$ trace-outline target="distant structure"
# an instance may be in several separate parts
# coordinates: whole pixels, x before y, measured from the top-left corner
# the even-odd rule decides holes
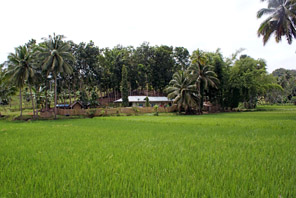
[[[148,96],[149,101],[150,105],[150,106],[154,107],[152,106],[158,105],[159,107],[170,106],[172,105],[173,101],[173,100],[166,98],[168,97],[160,96]],[[146,101],[145,99],[147,96],[128,96],[129,106],[136,107],[145,107],[145,103]],[[121,104],[122,102],[122,98],[119,99],[113,102],[116,104]]]
[[[75,102],[70,105],[68,104],[58,104],[55,106],[59,109],[81,109],[85,107],[78,101]]]

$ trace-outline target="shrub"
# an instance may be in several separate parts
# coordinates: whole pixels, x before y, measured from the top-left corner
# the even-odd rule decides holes
[[[96,110],[97,109],[90,109],[87,111],[87,115],[89,118],[93,118],[95,116]]]
[[[101,116],[105,115],[106,111],[105,113],[105,110],[101,110],[100,114]]]
[[[136,107],[132,107],[132,109],[136,115],[137,114],[140,112],[138,108]]]
[[[158,114],[158,105],[156,105],[152,108],[154,108],[154,113],[155,111],[154,115],[157,116],[158,116],[159,112]]]
[[[149,99],[148,96],[145,98],[145,107],[150,107]]]

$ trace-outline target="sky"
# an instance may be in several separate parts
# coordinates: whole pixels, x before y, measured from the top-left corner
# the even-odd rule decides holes
[[[197,49],[208,51],[215,51],[219,47],[225,57],[230,57],[237,49],[244,48],[243,53],[255,58],[263,58],[267,63],[267,69],[270,73],[278,68],[296,69],[296,40],[289,46],[284,37],[282,42],[276,43],[274,37],[264,46],[261,38],[257,37],[257,30],[263,19],[256,19],[256,12],[267,5],[258,0],[145,0],[51,0],[0,0],[1,9],[0,16],[1,25],[0,38],[0,63],[4,62],[10,52],[14,52],[14,48],[27,42],[33,38],[40,42],[42,38],[54,33],[65,35],[67,39],[76,43],[94,41],[96,46],[112,48],[118,44],[137,47],[144,42],[148,42],[152,45],[167,45],[177,47],[185,47],[191,52]]]

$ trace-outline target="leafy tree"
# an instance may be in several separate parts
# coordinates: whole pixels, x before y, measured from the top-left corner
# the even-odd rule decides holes
[[[73,61],[75,60],[73,56],[69,51],[70,51],[70,45],[62,40],[65,38],[63,35],[55,35],[55,33],[52,37],[50,34],[49,38],[44,38],[45,42],[43,44],[39,49],[39,57],[43,60],[42,69],[53,75],[54,79],[55,90],[54,93],[54,105],[55,119],[57,113],[56,109],[57,101],[57,79],[59,74],[64,72],[68,74],[71,74],[73,70],[71,66],[66,62],[66,60]]]
[[[158,46],[154,48],[153,53],[153,60],[151,61],[149,74],[148,75],[148,79],[149,77],[152,86],[155,91],[160,91],[164,89],[168,84],[172,78],[173,75],[175,71],[174,69],[175,61],[173,55],[173,47],[165,46]]]
[[[175,68],[176,72],[178,70],[183,70],[185,71],[190,65],[190,56],[189,52],[186,48],[182,47],[175,47],[174,50],[174,56],[176,64]]]
[[[265,66],[267,66],[263,60],[256,60],[248,56],[242,55],[238,61],[236,61],[233,67],[230,72],[230,79],[231,89],[236,92],[239,91],[239,92],[234,94],[239,95],[238,101],[243,102],[245,108],[255,108],[259,96],[263,95],[266,92],[267,88],[266,86],[267,84],[265,80],[267,74]]]
[[[291,44],[294,37],[295,39],[296,37],[296,6],[295,1],[291,0],[269,0],[267,8],[263,8],[258,11],[257,14],[257,18],[261,18],[264,15],[269,15],[269,17],[262,22],[258,30],[258,37],[263,36],[263,44],[265,45],[268,40],[269,40],[271,35],[274,34],[276,42],[280,42],[282,38],[282,36],[285,36],[289,44]]]
[[[170,82],[168,86],[165,90],[168,95],[168,99],[173,99],[174,103],[178,105],[178,109],[180,113],[183,107],[184,110],[185,109],[186,114],[190,114],[192,112],[192,108],[196,107],[197,103],[199,100],[198,93],[196,88],[195,81],[186,71],[182,71],[177,72],[173,75],[173,79]]]
[[[204,52],[204,54],[207,58],[208,60],[208,64],[212,66],[212,70],[214,71],[217,76],[216,76],[219,81],[220,82],[216,84],[216,87],[208,87],[208,90],[206,90],[206,96],[208,96],[211,103],[216,104],[220,104],[223,109],[226,104],[225,103],[225,98],[229,96],[224,93],[227,91],[227,74],[228,70],[226,62],[224,60],[223,56],[220,51],[220,49],[217,49],[216,52]]]
[[[71,51],[74,57],[75,57],[75,61],[73,65],[73,75],[68,75],[67,78],[76,82],[77,82],[78,88],[80,91],[84,88],[85,84],[86,86],[95,87],[99,85],[100,85],[102,78],[102,71],[99,65],[99,61],[98,58],[100,54],[100,49],[96,46],[95,46],[94,42],[90,41],[89,43],[79,43],[77,46],[76,44],[72,42],[68,42],[71,47]]]
[[[153,55],[154,53],[154,47],[150,46],[149,47],[149,43],[145,42],[138,47],[137,47],[133,53],[133,60],[135,65],[137,65],[137,72],[136,76],[132,76],[136,81],[138,86],[141,90],[148,89],[146,88],[150,86],[148,85],[152,85],[152,69],[151,65],[155,64],[154,63]]]
[[[84,91],[86,90],[83,90],[79,92],[79,100],[85,108],[86,106],[87,108],[89,101],[89,100],[86,92]]]
[[[296,71],[294,70],[288,70],[281,68],[272,72],[272,75],[277,78],[277,83],[284,89],[281,95],[283,98],[282,97],[282,102],[286,102],[290,100],[294,96],[296,96]]]
[[[16,93],[17,89],[16,88],[11,81],[7,78],[6,73],[7,72],[6,69],[3,69],[4,64],[1,64],[0,67],[0,105],[5,105],[9,104],[11,97],[12,96]],[[1,112],[0,114],[1,116]]]
[[[127,70],[125,66],[125,64],[122,68],[122,74],[121,89],[122,100],[122,104],[124,107],[128,107],[129,106],[128,95],[128,84],[127,77],[128,73],[127,75]]]
[[[20,46],[16,48],[15,49],[15,53],[10,53],[8,57],[9,62],[8,71],[8,75],[11,76],[11,79],[19,89],[20,107],[20,116],[22,116],[22,89],[25,85],[26,81],[34,76],[34,71],[32,67],[32,58],[33,56],[30,50],[25,46]],[[31,85],[30,88],[31,90]]]
[[[96,108],[99,104],[98,102],[98,98],[99,98],[97,93],[94,89],[91,93],[90,103],[90,107],[92,108]]]

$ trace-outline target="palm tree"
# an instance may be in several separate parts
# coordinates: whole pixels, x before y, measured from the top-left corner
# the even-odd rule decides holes
[[[281,40],[282,36],[286,36],[286,38],[289,44],[293,43],[292,42],[293,37],[296,38],[296,4],[295,0],[269,0],[267,8],[263,8],[258,11],[257,14],[257,18],[261,18],[264,15],[270,15],[267,19],[262,22],[258,30],[258,37],[263,36],[263,44],[265,45],[268,40],[269,40],[271,35],[275,33],[275,38],[276,42],[282,41]]]
[[[178,71],[180,72],[176,72],[173,76],[173,78],[170,82],[169,85],[165,90],[168,94],[168,98],[174,100],[174,103],[178,105],[178,109],[180,113],[183,107],[187,113],[190,113],[192,108],[196,106],[198,100],[198,96],[196,88],[194,82],[187,72],[185,71]]]
[[[198,107],[199,114],[202,114],[203,103],[204,97],[204,91],[210,86],[217,88],[216,84],[220,82],[219,81],[216,76],[215,72],[211,70],[212,66],[208,65],[207,64],[207,59],[205,55],[199,50],[197,50],[193,52],[191,59],[192,59],[192,63],[189,68],[188,68],[191,74],[191,75],[195,82],[195,86],[196,86],[199,97],[199,109]]]
[[[7,74],[12,77],[11,78],[15,84],[19,89],[20,107],[20,116],[22,116],[22,89],[28,79],[33,77],[34,75],[34,71],[32,65],[33,54],[32,53],[26,46],[20,46],[17,48],[15,48],[15,53],[10,53],[8,57],[9,63],[8,69],[8,73]]]
[[[49,38],[44,38],[45,42],[43,43],[39,49],[39,57],[43,60],[42,69],[43,70],[47,71],[48,74],[52,74],[54,78],[54,83],[55,87],[54,92],[54,107],[55,119],[57,112],[56,108],[57,102],[57,78],[59,74],[64,72],[67,74],[71,74],[73,70],[71,66],[65,60],[74,61],[74,57],[73,56],[70,52],[70,45],[62,40],[66,37],[59,35],[55,35],[55,33],[52,37],[50,34]]]

